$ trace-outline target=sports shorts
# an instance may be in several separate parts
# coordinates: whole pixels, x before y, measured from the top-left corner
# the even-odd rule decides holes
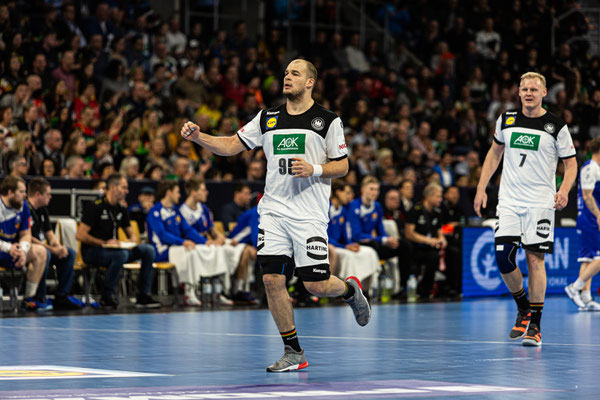
[[[531,251],[552,254],[553,250],[555,218],[555,209],[527,207],[508,205],[497,206],[497,215],[498,219],[495,231],[495,243],[520,243],[524,249]]]

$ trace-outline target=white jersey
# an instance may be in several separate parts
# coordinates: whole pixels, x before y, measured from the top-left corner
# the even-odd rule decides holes
[[[345,159],[348,153],[345,141],[341,119],[336,115],[315,102],[310,109],[299,115],[288,115],[285,104],[277,107],[261,111],[257,116],[238,131],[238,135],[245,146],[249,149],[262,145],[267,161],[267,168],[265,192],[258,206],[259,215],[272,215],[299,220],[316,220],[328,224],[329,218],[330,179],[319,177],[297,178],[292,175],[292,158],[301,158],[312,164],[324,164],[330,161]]]
[[[569,131],[565,122],[549,112],[537,118],[526,117],[520,110],[505,111],[497,120],[494,141],[499,144],[505,146],[502,175],[499,193],[499,205],[509,205],[529,207],[553,208],[556,190],[555,173],[558,160],[574,157],[576,154]]]

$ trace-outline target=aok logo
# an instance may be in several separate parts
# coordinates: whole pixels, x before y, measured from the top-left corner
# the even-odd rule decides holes
[[[305,154],[305,134],[295,134],[287,135],[277,134],[273,136],[273,146],[274,154]]]
[[[539,135],[524,133],[517,132],[513,132],[511,136],[511,148],[515,148],[531,150],[537,151],[539,146],[540,137]]]

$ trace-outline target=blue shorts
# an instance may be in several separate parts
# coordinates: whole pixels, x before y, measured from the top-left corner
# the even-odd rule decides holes
[[[9,253],[5,252],[0,252],[0,267],[9,268],[14,269],[15,267],[12,257]]]
[[[578,262],[590,262],[596,259],[600,259],[600,231],[597,229],[592,229],[588,230],[577,229],[577,232],[579,241]]]

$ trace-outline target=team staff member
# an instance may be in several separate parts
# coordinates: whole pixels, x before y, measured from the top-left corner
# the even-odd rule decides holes
[[[7,176],[0,185],[0,266],[17,269],[27,269],[24,299],[22,305],[26,310],[35,311],[51,310],[51,306],[42,299],[35,298],[39,283],[45,271],[47,259],[46,250],[42,246],[31,243],[30,217],[29,208],[25,202],[26,192],[25,181],[21,178],[13,176]]]
[[[55,265],[57,273],[58,283],[54,299],[52,303],[54,309],[79,309],[83,306],[81,302],[68,296],[70,291],[74,273],[74,265],[76,256],[76,252],[72,249],[60,244],[51,227],[47,207],[52,197],[50,184],[46,179],[39,177],[35,177],[29,182],[28,189],[28,198],[27,203],[29,207],[31,215],[31,222],[32,242],[42,246],[47,250],[47,265],[45,269],[46,273],[50,265]],[[38,288],[37,297],[44,299],[46,295],[45,273]]]
[[[287,66],[284,74],[283,93],[287,99],[284,105],[262,111],[232,137],[214,137],[200,132],[197,125],[187,121],[180,132],[183,137],[192,140],[219,155],[234,155],[246,149],[262,146],[267,160],[267,171],[265,193],[259,205],[260,225],[258,244],[258,258],[263,270],[263,278],[270,310],[284,342],[285,353],[281,359],[266,369],[271,373],[302,369],[309,365],[299,344],[293,317],[293,310],[286,287],[286,281],[295,271],[304,281],[306,288],[317,297],[332,297],[342,295],[352,308],[358,323],[364,326],[370,321],[371,310],[357,278],[349,277],[345,282],[330,274],[328,260],[327,229],[330,187],[330,179],[343,176],[348,172],[347,150],[341,120],[332,112],[315,103],[311,94],[317,78],[315,66],[304,60],[294,60]]]
[[[76,237],[82,244],[82,259],[86,263],[106,266],[108,269],[100,302],[101,306],[108,308],[118,308],[118,301],[115,294],[123,264],[141,259],[141,268],[138,280],[137,308],[158,308],[163,306],[149,295],[152,279],[152,265],[154,261],[154,249],[148,244],[139,244],[131,249],[115,248],[108,248],[104,246],[120,246],[117,233],[119,228],[123,229],[130,241],[135,241],[131,227],[127,208],[120,205],[125,199],[128,192],[128,182],[121,174],[113,174],[108,178],[106,194],[84,210],[82,220],[77,229]]]
[[[516,323],[509,335],[510,339],[516,340],[524,336],[523,346],[541,346],[542,342],[540,324],[546,289],[546,276],[543,253],[553,253],[555,210],[563,209],[567,205],[569,192],[577,175],[576,154],[566,122],[542,108],[542,99],[547,94],[545,77],[535,72],[528,72],[521,76],[519,91],[522,109],[503,112],[497,120],[493,142],[483,165],[474,203],[475,212],[481,217],[481,207],[486,207],[487,197],[485,191],[488,183],[504,154],[504,160],[497,207],[498,223],[495,233],[496,260],[503,279],[517,303],[518,311]],[[529,300],[524,290],[522,274],[514,261],[519,244],[524,247],[529,271]],[[559,159],[563,161],[565,168],[564,180],[557,193],[555,186],[556,165]]]
[[[422,278],[418,289],[418,293],[421,298],[427,298],[431,292],[434,283],[435,271],[439,268],[440,254],[440,250],[446,247],[447,243],[442,231],[442,214],[439,208],[442,201],[442,187],[436,183],[431,183],[424,188],[423,195],[423,199],[422,203],[416,204],[408,214],[406,224],[406,238],[414,243],[413,251],[414,263],[419,268],[423,268]]]

